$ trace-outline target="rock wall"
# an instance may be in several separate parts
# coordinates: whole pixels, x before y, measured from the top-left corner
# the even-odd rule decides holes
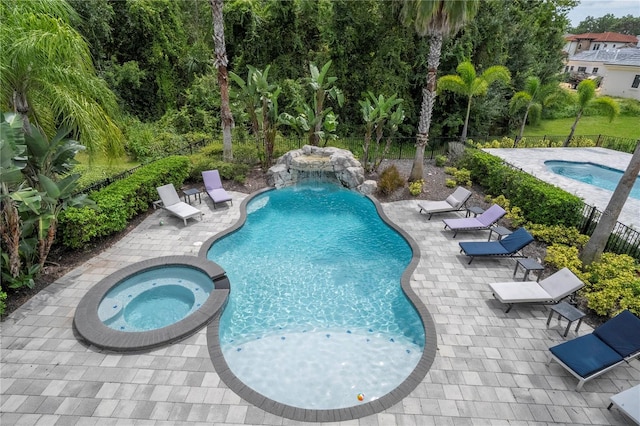
[[[288,152],[278,159],[275,165],[270,168],[267,173],[267,183],[278,188],[293,185],[303,178],[312,175],[321,174],[331,179],[334,178],[344,186],[350,189],[358,189],[365,181],[364,170],[360,163],[350,151],[333,147],[324,148],[310,145],[306,145],[302,148]]]

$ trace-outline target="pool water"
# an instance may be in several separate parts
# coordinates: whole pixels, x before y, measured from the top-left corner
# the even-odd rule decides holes
[[[209,296],[214,287],[211,280],[205,273],[189,267],[173,266],[165,266],[144,271],[127,278],[107,292],[98,307],[98,317],[104,324],[113,329],[128,332],[135,332],[159,329],[178,322],[200,308]]]
[[[545,161],[545,166],[553,172],[559,175],[599,187],[614,192],[624,172],[619,170],[588,162],[582,162],[560,161],[552,160],[554,161]],[[640,199],[640,177],[638,177],[629,195],[631,198]]]
[[[419,361],[425,345],[424,328],[418,314],[401,289],[400,278],[412,258],[412,251],[406,240],[381,220],[372,202],[364,196],[333,185],[306,184],[268,192],[253,198],[247,207],[247,220],[239,230],[215,242],[206,256],[224,268],[231,283],[230,297],[220,321],[220,344],[226,362],[237,377],[254,390],[278,402],[300,408],[323,409],[343,408],[374,400],[393,390],[407,378]]]

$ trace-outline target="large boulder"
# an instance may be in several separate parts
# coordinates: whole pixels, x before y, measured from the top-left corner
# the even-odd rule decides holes
[[[360,163],[350,151],[333,147],[324,148],[305,144],[301,149],[290,151],[279,158],[274,166],[267,171],[267,183],[278,188],[294,184],[301,180],[310,176],[322,175],[324,177],[337,180],[344,186],[350,189],[355,189],[364,182],[364,170]]]

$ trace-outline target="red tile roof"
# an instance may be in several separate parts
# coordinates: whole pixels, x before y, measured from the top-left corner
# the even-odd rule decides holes
[[[586,40],[590,40],[594,42],[619,42],[630,43],[634,44],[638,43],[638,38],[635,36],[611,32],[605,32],[603,33],[587,33],[567,36],[565,40],[571,41]]]

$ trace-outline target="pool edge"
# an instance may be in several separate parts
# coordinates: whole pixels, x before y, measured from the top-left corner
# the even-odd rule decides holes
[[[409,234],[388,218],[378,200],[368,194],[366,197],[373,203],[380,218],[407,241],[412,251],[412,258],[401,276],[401,288],[418,313],[425,331],[425,346],[421,357],[416,366],[403,382],[394,389],[376,400],[345,408],[331,409],[305,409],[284,404],[271,399],[248,387],[230,369],[221,350],[219,338],[219,328],[222,311],[207,326],[207,345],[214,368],[224,383],[240,397],[254,406],[272,414],[292,420],[308,422],[331,422],[352,420],[379,413],[395,405],[411,393],[424,378],[434,362],[437,351],[437,340],[435,324],[427,308],[414,291],[410,283],[411,278],[420,261],[420,250],[418,245]],[[197,256],[208,261],[207,252],[215,241],[240,229],[247,219],[246,205],[255,197],[276,188],[266,188],[248,195],[242,202],[240,208],[240,216],[237,222],[227,229],[204,241]],[[426,342],[433,342],[429,346]]]

